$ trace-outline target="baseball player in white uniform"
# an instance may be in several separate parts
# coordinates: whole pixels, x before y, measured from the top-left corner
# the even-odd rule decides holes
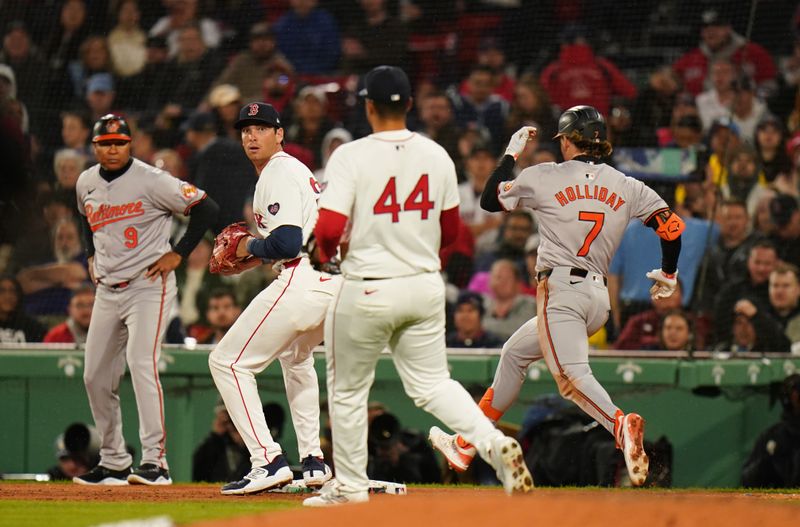
[[[576,106],[561,114],[557,136],[565,162],[542,164],[527,168],[514,180],[512,167],[528,141],[536,136],[536,128],[524,127],[514,134],[500,164],[491,177],[482,196],[481,204],[486,210],[495,211],[528,208],[535,214],[541,238],[538,254],[538,315],[515,332],[504,345],[493,383],[481,400],[480,408],[496,423],[517,398],[530,363],[543,358],[556,381],[563,397],[571,400],[612,434],[623,452],[631,482],[637,486],[644,484],[650,463],[643,447],[644,421],[638,414],[624,412],[614,404],[605,390],[593,376],[588,360],[588,337],[605,324],[610,307],[606,279],[608,267],[630,220],[636,218],[653,228],[661,239],[662,267],[646,274],[655,281],[650,293],[654,298],[671,296],[676,286],[677,265],[684,223],[651,188],[600,161],[612,153],[603,116],[591,106]],[[433,426],[429,435],[434,447],[444,454],[452,468],[458,471],[466,470],[475,454],[475,449],[463,436],[447,434]]]
[[[328,389],[336,480],[323,488],[320,495],[304,500],[306,506],[325,506],[368,501],[367,452],[367,401],[379,355],[388,347],[407,393],[417,404],[475,443],[481,455],[494,466],[507,492],[531,490],[533,485],[518,442],[495,429],[464,388],[448,375],[445,344],[445,289],[440,273],[439,248],[455,240],[458,227],[458,195],[456,174],[453,162],[438,144],[406,129],[406,114],[411,104],[408,76],[397,67],[379,66],[368,73],[365,80],[366,114],[374,133],[336,149],[326,168],[327,186],[320,200],[320,217],[315,232],[322,262],[334,255],[348,220],[352,222],[349,246],[342,263],[343,283],[326,317],[325,332]]]
[[[122,117],[110,114],[98,119],[93,130],[94,152],[99,163],[80,174],[76,187],[78,210],[83,217],[90,275],[98,287],[86,342],[84,380],[95,424],[101,438],[100,463],[88,473],[74,478],[75,483],[90,485],[125,485],[129,484],[166,485],[171,483],[166,456],[163,394],[158,371],[160,345],[177,291],[174,270],[191,252],[217,217],[219,208],[203,191],[131,156],[130,128]],[[130,371],[139,415],[139,431],[142,450],[141,465],[131,471],[132,457],[127,451],[123,435],[119,396],[120,381],[125,372],[126,361]],[[169,241],[172,219],[174,213],[191,215],[186,234],[172,247]]]
[[[284,133],[278,113],[271,105],[257,102],[243,106],[236,126],[241,132],[242,144],[258,175],[253,204],[259,237],[243,238],[238,245],[237,255],[243,257],[250,255],[273,261],[280,271],[278,277],[251,302],[209,356],[210,370],[232,420],[251,453],[252,470],[241,480],[222,486],[221,494],[249,494],[283,486],[292,481],[293,475],[280,446],[272,437],[264,416],[255,377],[276,359],[280,361],[303,469],[303,479],[307,486],[318,487],[331,478],[331,471],[324,462],[320,442],[319,389],[312,353],[313,349],[322,342],[325,313],[342,277],[316,271],[312,266],[305,248],[318,217],[317,199],[321,188],[308,168],[282,149]]]

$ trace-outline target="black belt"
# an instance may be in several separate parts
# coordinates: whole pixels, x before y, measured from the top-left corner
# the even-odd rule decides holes
[[[130,281],[125,281],[114,284],[105,284],[101,281],[99,279],[96,283],[104,285],[112,289],[122,289],[126,288],[130,285]]]
[[[570,268],[569,274],[574,277],[585,278],[588,276],[589,272],[586,270],[578,268]],[[551,275],[553,271],[552,269],[545,269],[547,270],[540,271],[537,276],[537,280],[541,281]],[[607,286],[607,279],[604,275],[603,279],[603,283]]]

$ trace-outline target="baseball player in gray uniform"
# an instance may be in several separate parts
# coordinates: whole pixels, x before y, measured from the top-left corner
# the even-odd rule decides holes
[[[203,191],[131,156],[131,137],[128,125],[121,116],[110,114],[98,119],[93,128],[94,152],[99,163],[83,172],[76,183],[77,207],[84,220],[90,276],[98,287],[86,342],[84,380],[95,424],[101,438],[100,463],[90,471],[73,479],[76,483],[88,485],[171,484],[166,457],[163,393],[159,380],[158,365],[161,342],[176,293],[174,270],[190,253],[216,218],[219,208]],[[142,455],[140,466],[132,471],[132,456],[126,451],[119,400],[119,386],[128,363],[137,404]],[[169,242],[172,214],[191,215],[186,234],[172,247]]]
[[[275,262],[279,276],[251,302],[209,356],[210,370],[232,420],[250,451],[252,470],[240,480],[228,483],[220,491],[227,495],[251,494],[282,486],[292,481],[293,475],[281,448],[271,435],[263,413],[255,376],[276,360],[280,362],[303,470],[303,480],[307,487],[318,487],[331,478],[331,470],[324,462],[320,442],[319,390],[312,351],[323,339],[323,323],[328,306],[342,278],[313,269],[305,248],[318,217],[317,201],[320,190],[318,183],[308,168],[282,149],[284,131],[277,111],[269,104],[254,102],[244,106],[235,125],[241,132],[242,144],[258,175],[253,202],[253,209],[259,236],[242,238],[237,245],[237,256],[251,256]]]
[[[648,472],[649,460],[643,449],[644,419],[637,414],[624,412],[614,404],[606,391],[593,376],[588,360],[588,337],[605,324],[610,308],[606,279],[609,263],[630,220],[636,218],[653,228],[661,239],[662,267],[646,274],[655,282],[650,292],[654,298],[671,296],[676,286],[677,265],[684,223],[651,188],[601,162],[601,158],[611,155],[611,145],[606,139],[606,124],[601,114],[590,106],[576,106],[561,114],[557,136],[565,162],[540,164],[523,170],[515,180],[512,167],[528,141],[536,136],[536,128],[524,127],[513,135],[503,158],[487,184],[481,198],[481,206],[490,212],[527,207],[535,213],[541,238],[537,265],[538,289],[537,316],[526,323],[505,342],[493,383],[481,400],[480,407],[496,423],[517,398],[530,363],[543,358],[556,381],[563,397],[571,400],[610,432],[623,452],[631,482],[637,486],[644,484]],[[466,470],[475,454],[475,448],[460,436],[447,434],[434,426],[430,432],[430,440],[456,471]]]
[[[438,144],[406,129],[406,114],[411,105],[411,88],[406,74],[399,68],[381,65],[368,73],[365,79],[366,115],[374,133],[336,149],[325,168],[328,184],[321,198],[319,220],[315,229],[322,262],[334,255],[349,218],[352,224],[349,246],[342,264],[344,280],[327,315],[325,326],[327,375],[336,481],[324,487],[320,495],[306,499],[303,505],[319,507],[368,501],[367,453],[367,401],[379,355],[388,346],[405,389],[414,402],[475,442],[480,453],[495,469],[507,493],[532,491],[533,483],[516,440],[504,435],[484,416],[464,388],[449,376],[446,359],[444,285],[440,273],[439,248],[454,241],[459,226],[457,178],[453,162]]]

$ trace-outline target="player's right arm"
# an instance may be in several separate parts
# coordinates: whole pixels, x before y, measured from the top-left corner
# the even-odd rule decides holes
[[[320,263],[326,263],[335,255],[346,226],[348,219],[351,215],[356,193],[355,167],[351,166],[349,158],[352,147],[346,146],[337,149],[331,156],[326,167],[327,186],[322,193],[319,200],[319,216],[314,231],[318,250],[317,258]]]
[[[497,167],[488,180],[482,192],[480,203],[483,209],[490,212],[498,212],[506,210],[500,202],[498,189],[501,183],[515,179],[513,171],[516,160],[522,152],[529,141],[535,138],[538,132],[536,128],[531,126],[524,126],[512,135],[503,157]]]

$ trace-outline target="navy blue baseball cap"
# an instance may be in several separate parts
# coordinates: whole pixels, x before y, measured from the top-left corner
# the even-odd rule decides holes
[[[366,87],[360,91],[359,95],[368,99],[378,102],[392,103],[408,101],[411,96],[411,89],[410,82],[405,72],[398,67],[382,65],[374,68],[366,74],[364,83]]]
[[[247,125],[257,124],[280,128],[282,127],[279,114],[275,108],[269,104],[261,102],[253,102],[243,106],[239,113],[239,118],[233,126],[239,130]]]

